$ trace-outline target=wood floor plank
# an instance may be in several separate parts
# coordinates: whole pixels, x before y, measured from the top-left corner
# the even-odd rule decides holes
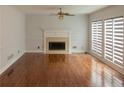
[[[120,87],[124,86],[124,76],[119,73],[108,66],[104,64],[90,55],[86,54],[51,54],[31,53],[27,53],[16,62],[7,70],[0,76],[0,86],[3,87],[102,87],[106,86],[115,87]]]

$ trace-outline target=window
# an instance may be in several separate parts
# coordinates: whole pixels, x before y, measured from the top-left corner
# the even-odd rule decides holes
[[[91,49],[92,53],[96,54],[97,56],[102,58],[110,62],[111,62],[119,67],[123,67],[124,55],[124,18],[122,17],[115,17],[117,18],[112,18],[104,20],[104,22],[102,21],[96,21],[92,22],[92,41],[91,45],[92,43]]]
[[[123,51],[124,53],[123,47],[124,49],[124,28],[123,28],[124,26],[123,17],[119,17],[117,18],[109,19],[104,21],[105,29],[105,36],[104,34],[105,38],[105,53],[104,55],[105,59],[121,67],[122,67],[123,61],[123,53],[124,55]]]
[[[100,56],[102,56],[102,21],[94,21],[96,22],[92,22],[92,51],[96,54]]]

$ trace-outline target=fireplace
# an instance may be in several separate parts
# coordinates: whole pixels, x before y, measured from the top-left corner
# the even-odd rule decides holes
[[[65,50],[65,42],[49,42],[49,50]]]
[[[68,31],[45,31],[44,34],[44,53],[53,54],[63,54],[70,53],[69,47],[70,43],[70,38],[69,37],[70,35]]]

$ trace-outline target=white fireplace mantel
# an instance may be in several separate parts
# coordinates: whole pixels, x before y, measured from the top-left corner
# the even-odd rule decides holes
[[[59,31],[61,30],[54,31],[56,30],[52,31],[48,30],[50,31],[44,31],[44,53],[53,54],[65,54],[66,52],[66,54],[70,53],[70,33],[67,31]],[[48,48],[48,42],[50,41],[55,41],[60,42],[58,41],[62,42],[62,41],[66,43],[65,46],[66,44],[66,49],[63,51],[58,50],[54,51],[50,51]]]

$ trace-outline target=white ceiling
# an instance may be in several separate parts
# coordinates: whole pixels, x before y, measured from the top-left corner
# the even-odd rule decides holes
[[[52,13],[57,13],[59,10],[59,8],[63,8],[61,9],[65,12],[71,13],[76,15],[85,14],[89,14],[103,8],[108,7],[105,5],[15,5],[17,6],[12,6],[23,12],[27,14],[37,14],[48,15]]]

